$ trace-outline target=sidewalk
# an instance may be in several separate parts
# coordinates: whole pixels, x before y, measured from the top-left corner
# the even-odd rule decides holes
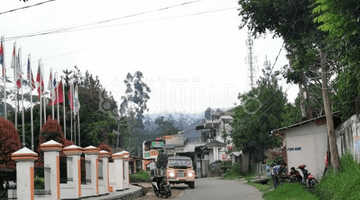
[[[92,200],[129,200],[144,196],[143,195],[143,192],[142,187],[131,185],[130,184],[130,188],[126,190],[120,191],[112,192],[107,195],[100,196],[96,197],[83,198],[81,199]]]

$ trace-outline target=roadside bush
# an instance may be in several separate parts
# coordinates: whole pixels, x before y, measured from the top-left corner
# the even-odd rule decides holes
[[[340,161],[341,163],[340,169],[337,173],[331,167],[318,185],[315,190],[315,194],[321,199],[334,200],[355,200],[359,199],[360,193],[360,188],[358,187],[360,184],[360,164],[356,162],[351,154],[346,154],[342,156]]]
[[[239,174],[241,174],[241,167],[240,163],[235,163],[231,166],[231,170],[229,171]]]
[[[230,160],[226,161],[223,161],[221,164],[221,168],[225,170],[225,172],[229,171],[231,169],[232,165],[232,161]]]
[[[130,181],[131,183],[138,182],[150,182],[151,180],[150,181],[151,176],[149,172],[147,171],[139,171],[138,173],[134,174],[130,174]]]
[[[226,179],[231,180],[243,178],[242,173],[241,175],[241,170],[240,163],[234,163],[229,169],[222,177]]]

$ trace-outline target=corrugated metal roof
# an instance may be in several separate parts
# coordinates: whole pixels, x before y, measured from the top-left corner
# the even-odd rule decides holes
[[[316,118],[314,118],[300,122],[289,126],[276,129],[271,131],[270,134],[274,134],[272,133],[280,131],[285,130],[291,128],[292,128],[303,125],[304,124],[321,119],[326,117],[326,115],[321,116]],[[339,111],[337,112],[332,113],[333,117],[341,117],[336,115],[340,115],[340,113]]]

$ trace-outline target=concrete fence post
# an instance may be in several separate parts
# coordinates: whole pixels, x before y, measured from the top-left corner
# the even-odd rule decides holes
[[[62,144],[59,143],[53,140],[50,140],[40,145],[40,149],[44,152],[44,167],[49,167],[50,169],[50,174],[45,173],[45,176],[50,175],[50,188],[51,194],[49,199],[55,200],[60,199],[60,160],[59,153],[62,149]],[[44,180],[47,180],[46,176]]]
[[[85,148],[84,147],[85,159],[92,161],[91,162],[91,182],[90,184],[86,184],[86,190],[82,196],[98,196],[99,192],[99,188],[98,171],[98,157],[100,150],[99,148],[93,146],[89,146]]]
[[[17,194],[17,198],[23,200],[34,200],[34,163],[38,158],[38,154],[25,147],[11,154],[12,159],[16,161]]]
[[[70,174],[72,174],[72,181],[68,181],[68,183],[66,184],[61,184],[61,197],[64,199],[77,199],[81,197],[81,164],[80,157],[82,153],[83,149],[82,148],[75,145],[70,145],[70,146],[63,148],[63,151],[66,156],[72,158],[70,164],[68,161],[68,169],[71,170]]]
[[[123,154],[124,170],[124,189],[128,189],[130,188],[129,177],[129,163],[130,157],[128,156],[130,156],[129,152],[125,151],[120,152]]]
[[[120,191],[124,190],[124,178],[123,159],[123,154],[120,152],[113,154],[112,157],[114,160],[114,172],[115,180],[116,184],[114,188],[115,191]]]
[[[99,167],[102,167],[102,175],[103,179],[101,180],[99,180],[99,194],[108,194],[109,192],[109,165],[108,160],[110,156],[110,153],[104,150],[101,150],[99,153],[99,159],[103,160],[102,161],[102,166]]]

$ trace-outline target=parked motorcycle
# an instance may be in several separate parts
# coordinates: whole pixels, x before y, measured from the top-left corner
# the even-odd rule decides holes
[[[162,175],[158,176],[154,176],[152,179],[152,186],[154,190],[155,195],[158,196],[163,196],[167,198],[171,196],[171,190],[170,183],[166,181],[166,180],[165,176],[161,176]]]
[[[306,183],[309,188],[314,188],[317,183],[317,179],[316,181],[315,176],[310,173],[309,173],[307,169],[305,169],[306,165],[304,164],[299,166],[298,165],[298,169],[300,169],[302,171],[303,175],[304,182]]]

